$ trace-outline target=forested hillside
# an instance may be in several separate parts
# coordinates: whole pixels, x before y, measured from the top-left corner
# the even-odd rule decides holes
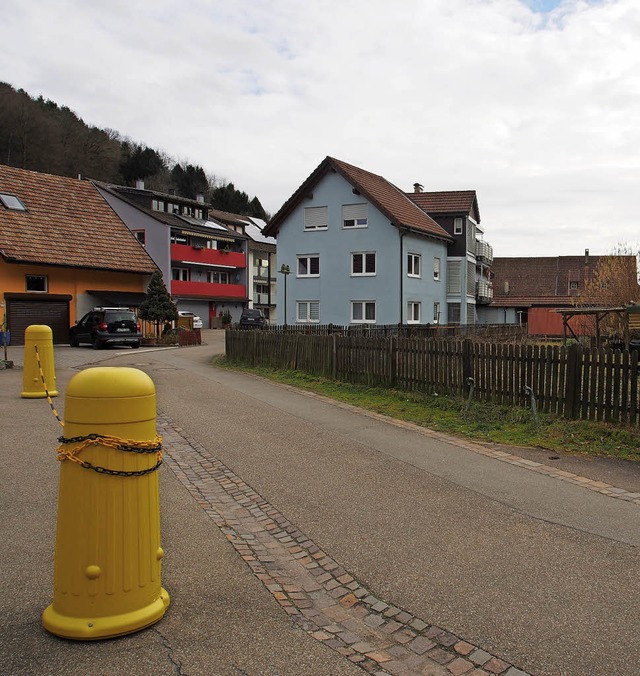
[[[199,166],[180,163],[163,153],[123,137],[117,131],[89,126],[67,107],[41,97],[34,98],[22,89],[17,90],[7,83],[0,83],[0,163],[31,170],[72,177],[81,176],[122,185],[134,185],[136,179],[143,179],[147,188],[167,192],[172,188],[180,195],[194,199],[198,193],[205,195],[205,199],[217,209],[269,219],[257,197],[250,198],[247,193],[237,190],[233,184],[218,180]]]

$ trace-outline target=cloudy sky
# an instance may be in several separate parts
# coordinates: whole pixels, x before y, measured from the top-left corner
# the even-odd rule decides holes
[[[0,80],[68,106],[89,124],[110,128],[183,161],[191,162],[257,197],[273,214],[327,154],[380,174],[406,191],[419,181],[428,190],[476,189],[486,238],[497,256],[559,255],[609,253],[619,241],[635,245],[640,239],[637,201],[640,194],[640,0],[306,0],[28,0],[10,0],[3,13],[3,38],[0,42]]]

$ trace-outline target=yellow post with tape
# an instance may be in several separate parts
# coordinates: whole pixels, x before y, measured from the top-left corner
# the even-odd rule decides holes
[[[44,398],[48,396],[53,397],[59,394],[56,388],[56,382],[53,347],[52,329],[46,325],[30,325],[25,331],[24,351],[23,384],[22,398]]]
[[[44,628],[60,637],[83,640],[104,639],[138,631],[161,619],[169,603],[169,595],[161,586],[161,562],[164,554],[160,542],[158,467],[162,461],[161,440],[156,433],[156,397],[154,382],[141,370],[123,367],[99,367],[88,369],[74,376],[68,384],[65,398],[64,425],[65,435],[57,454],[61,461],[55,558],[53,603],[44,610],[42,620]]]

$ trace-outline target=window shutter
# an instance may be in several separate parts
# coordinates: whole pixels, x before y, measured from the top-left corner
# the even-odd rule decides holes
[[[362,219],[367,218],[367,203],[361,204],[343,205],[343,220],[351,220]]]
[[[449,261],[447,268],[447,293],[458,295],[461,293],[461,261]]]
[[[314,229],[328,226],[328,206],[323,206],[321,207],[308,207],[304,209],[304,225],[305,229]]]

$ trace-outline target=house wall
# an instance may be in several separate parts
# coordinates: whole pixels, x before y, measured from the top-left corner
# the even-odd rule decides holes
[[[531,308],[528,313],[528,335],[563,336],[564,331],[563,326],[562,315],[554,310],[556,308]],[[591,316],[575,316],[569,320],[569,324],[576,335],[595,335],[595,319]]]
[[[351,324],[351,301],[376,301],[376,324],[389,324],[406,321],[408,300],[419,300],[422,304],[422,322],[433,322],[433,301],[441,302],[441,319],[446,316],[445,290],[446,286],[446,246],[437,240],[413,235],[401,235],[400,231],[369,202],[368,207],[368,226],[364,228],[342,228],[342,205],[368,202],[363,196],[354,194],[351,185],[337,173],[328,173],[313,187],[313,196],[296,207],[282,225],[278,236],[277,269],[287,264],[291,271],[286,280],[286,314],[285,309],[285,276],[278,274],[278,323],[296,323],[296,301],[320,301],[320,323]],[[376,274],[372,276],[352,276],[351,271],[352,252],[376,252]],[[328,228],[324,230],[304,231],[304,208],[328,206]],[[297,259],[298,255],[318,255],[320,260],[320,277],[302,278],[297,275]],[[409,250],[422,255],[422,277],[417,280],[407,277],[407,254]],[[433,283],[433,259],[436,255],[441,259],[441,282]]]
[[[516,308],[500,307],[496,307],[477,305],[478,324],[519,324],[519,317],[516,311]]]
[[[160,222],[133,206],[96,186],[100,193],[111,207],[131,231],[140,230],[145,230],[145,249],[161,271],[166,286],[170,289],[171,278],[170,233],[170,227]]]
[[[408,306],[410,302],[421,302],[421,324],[447,324],[446,284],[447,258],[447,250],[446,243],[434,239],[408,234],[403,237],[403,311],[402,318],[397,320],[407,324],[408,318]],[[417,253],[421,255],[422,269],[420,279],[408,276],[408,253]],[[434,280],[434,258],[440,258],[440,280]],[[434,318],[434,303],[439,303],[439,318]]]
[[[49,294],[62,295],[72,295],[69,308],[71,324],[96,305],[96,297],[86,293],[87,289],[144,293],[150,276],[140,274],[71,268],[36,265],[8,264],[0,259],[0,288],[7,293],[25,293],[25,275],[47,276],[49,290],[45,293],[33,292],[34,301],[37,297]]]

